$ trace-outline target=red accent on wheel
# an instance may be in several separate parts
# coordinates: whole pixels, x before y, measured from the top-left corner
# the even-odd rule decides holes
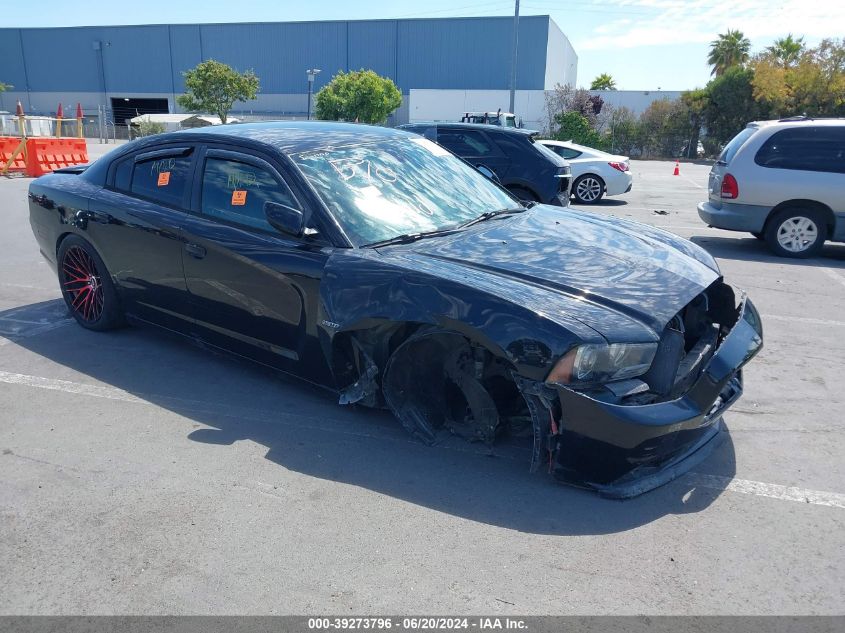
[[[104,294],[100,276],[93,258],[82,248],[78,246],[73,246],[66,251],[61,266],[63,287],[70,298],[71,307],[84,321],[93,322],[98,320],[102,314],[104,306]]]

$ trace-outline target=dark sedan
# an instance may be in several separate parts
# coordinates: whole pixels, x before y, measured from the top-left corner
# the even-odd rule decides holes
[[[668,481],[705,456],[722,435],[721,415],[742,392],[741,368],[762,346],[762,326],[752,303],[725,284],[713,258],[692,243],[649,226],[543,205],[524,206],[511,194],[429,139],[402,131],[350,124],[282,122],[224,126],[160,135],[131,143],[91,165],[42,177],[30,185],[31,224],[42,253],[56,269],[63,297],[76,320],[86,329],[105,330],[130,322],[158,326],[335,390],[341,402],[388,407],[410,433],[428,443],[447,433],[486,443],[523,437],[532,445],[532,469],[545,463],[558,479],[618,497],[632,496]]]

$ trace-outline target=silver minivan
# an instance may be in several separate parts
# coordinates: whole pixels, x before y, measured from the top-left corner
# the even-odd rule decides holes
[[[724,229],[749,232],[759,239],[763,239],[776,254],[787,257],[808,258],[818,253],[826,240],[845,241],[845,119],[813,119],[798,117],[776,121],[752,122],[727,144],[710,172],[709,181],[709,199],[698,205],[699,217],[710,226]]]

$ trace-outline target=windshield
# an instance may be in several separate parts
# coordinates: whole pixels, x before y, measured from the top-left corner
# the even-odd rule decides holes
[[[487,212],[520,207],[516,201],[475,169],[440,146],[424,138],[400,137],[368,144],[303,152],[290,156],[316,190],[356,246],[378,242],[402,235],[454,228]]]
[[[721,153],[718,160],[724,164],[728,164],[746,141],[759,129],[756,127],[747,127],[736,135],[725,147]]]

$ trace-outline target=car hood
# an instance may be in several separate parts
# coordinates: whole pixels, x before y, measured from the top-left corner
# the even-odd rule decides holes
[[[683,307],[721,276],[714,261],[707,253],[688,241],[655,228],[624,220],[538,204],[527,212],[491,219],[459,233],[381,249],[383,256],[401,261],[405,267],[462,278],[467,283],[491,288],[504,300],[535,303],[529,306],[541,314],[557,314],[576,319],[610,339],[624,338],[626,326],[644,325],[656,336]],[[526,292],[526,286],[538,292]]]

